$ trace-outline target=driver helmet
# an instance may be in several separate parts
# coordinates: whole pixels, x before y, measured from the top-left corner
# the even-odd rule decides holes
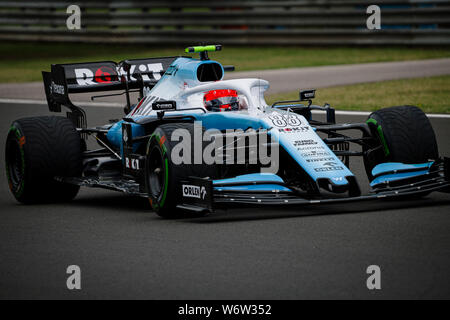
[[[204,96],[204,102],[205,108],[209,111],[217,112],[228,111],[235,111],[239,110],[239,101],[238,94],[236,90],[226,89],[222,89],[220,90],[213,90],[206,92]]]

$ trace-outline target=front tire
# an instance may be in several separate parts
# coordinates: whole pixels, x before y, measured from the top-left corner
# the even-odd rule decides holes
[[[166,218],[176,218],[180,216],[180,211],[175,207],[180,203],[182,198],[180,184],[189,177],[212,178],[216,175],[216,168],[214,165],[198,164],[194,164],[193,151],[190,156],[190,164],[174,164],[172,160],[172,151],[177,144],[185,142],[172,141],[171,137],[173,132],[178,129],[186,130],[191,138],[190,145],[192,150],[194,150],[194,124],[190,123],[175,123],[171,124],[164,124],[156,128],[154,132],[149,140],[147,148],[146,171],[146,184],[150,203],[154,211],[160,216]],[[203,144],[202,151],[205,146]]]
[[[55,176],[70,177],[76,177],[81,176],[82,168],[82,142],[79,134],[69,119],[61,117],[47,116],[43,117],[31,117],[18,120],[13,123],[7,137],[5,155],[7,176],[10,189],[16,199],[21,203],[28,204],[68,201],[73,199],[79,191],[79,187],[62,183],[55,180]]]
[[[439,156],[437,143],[434,131],[428,118],[422,110],[414,106],[398,106],[378,110],[372,113],[367,120],[373,135],[378,138],[374,146],[378,145],[378,149],[369,155],[364,157],[364,163],[369,180],[373,180],[372,169],[378,164],[386,162],[398,162],[411,164],[428,162],[430,160],[436,160]]]

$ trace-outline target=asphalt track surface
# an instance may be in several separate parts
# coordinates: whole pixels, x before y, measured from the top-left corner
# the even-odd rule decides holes
[[[151,211],[146,201],[117,193],[98,189],[83,189],[73,203],[65,204],[29,206],[18,204],[9,192],[2,159],[0,172],[0,299],[24,298],[29,299],[61,298],[66,299],[132,299],[268,299],[357,298],[379,299],[384,298],[450,298],[450,194],[435,193],[424,199],[401,201],[376,201],[360,203],[319,206],[313,205],[290,208],[239,208],[219,211],[205,218],[193,219],[163,220]],[[11,122],[17,118],[48,113],[44,106],[0,104],[1,157],[4,158],[4,141]],[[441,154],[450,155],[450,120],[433,118],[432,122],[438,137]],[[87,108],[89,125],[97,125],[122,116],[119,108],[91,108]],[[70,292],[66,287],[66,268],[70,265],[80,265],[82,274],[82,290]],[[366,268],[373,264],[381,266],[381,291],[369,291],[366,286]],[[337,115],[339,122],[360,121],[366,117]],[[364,176],[362,165],[353,160],[350,167],[357,176]],[[361,179],[360,184],[366,186],[367,180]]]

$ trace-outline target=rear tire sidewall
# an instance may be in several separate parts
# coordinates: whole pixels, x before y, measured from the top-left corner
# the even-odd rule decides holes
[[[66,184],[55,180],[55,176],[65,176],[76,177],[81,176],[82,166],[81,145],[81,137],[67,118],[59,117],[36,117],[20,119],[14,122],[9,131],[5,147],[5,167],[8,182],[11,192],[18,201],[25,204],[32,204],[70,201],[78,194],[79,186]],[[20,179],[15,178],[14,169],[20,171]],[[50,134],[56,126],[58,132]],[[11,155],[15,151],[20,157]],[[68,137],[67,141],[63,140]]]
[[[26,175],[25,150],[25,146],[23,143],[25,138],[21,132],[19,123],[14,123],[11,127],[8,134],[5,149],[5,165],[8,184],[11,191],[17,200],[22,202],[25,185]]]

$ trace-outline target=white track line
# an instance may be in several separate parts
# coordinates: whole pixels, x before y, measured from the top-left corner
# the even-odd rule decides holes
[[[373,112],[365,111],[349,111],[337,110],[335,111],[336,115],[340,115],[359,116],[368,116]],[[426,115],[430,118],[439,118],[450,119],[450,114],[433,114],[427,113]],[[324,113],[324,111],[314,110],[312,110],[312,113],[315,114],[319,114]]]
[[[343,115],[362,116],[367,116],[371,114],[371,112],[367,111],[347,111],[337,110],[334,112],[338,115]],[[324,111],[316,110],[315,110],[310,111],[314,114],[324,114]],[[450,115],[448,115],[449,117],[450,119]]]
[[[21,99],[14,99],[0,98],[0,104],[30,104],[47,105],[47,101],[43,100]],[[75,105],[90,107],[124,107],[124,104],[117,103],[103,102],[74,102]],[[336,110],[337,115],[362,116],[368,116],[372,112],[364,111],[346,111]],[[450,119],[450,114],[426,114],[430,118],[441,118]],[[323,113],[323,111],[313,110],[312,113],[317,114]]]

